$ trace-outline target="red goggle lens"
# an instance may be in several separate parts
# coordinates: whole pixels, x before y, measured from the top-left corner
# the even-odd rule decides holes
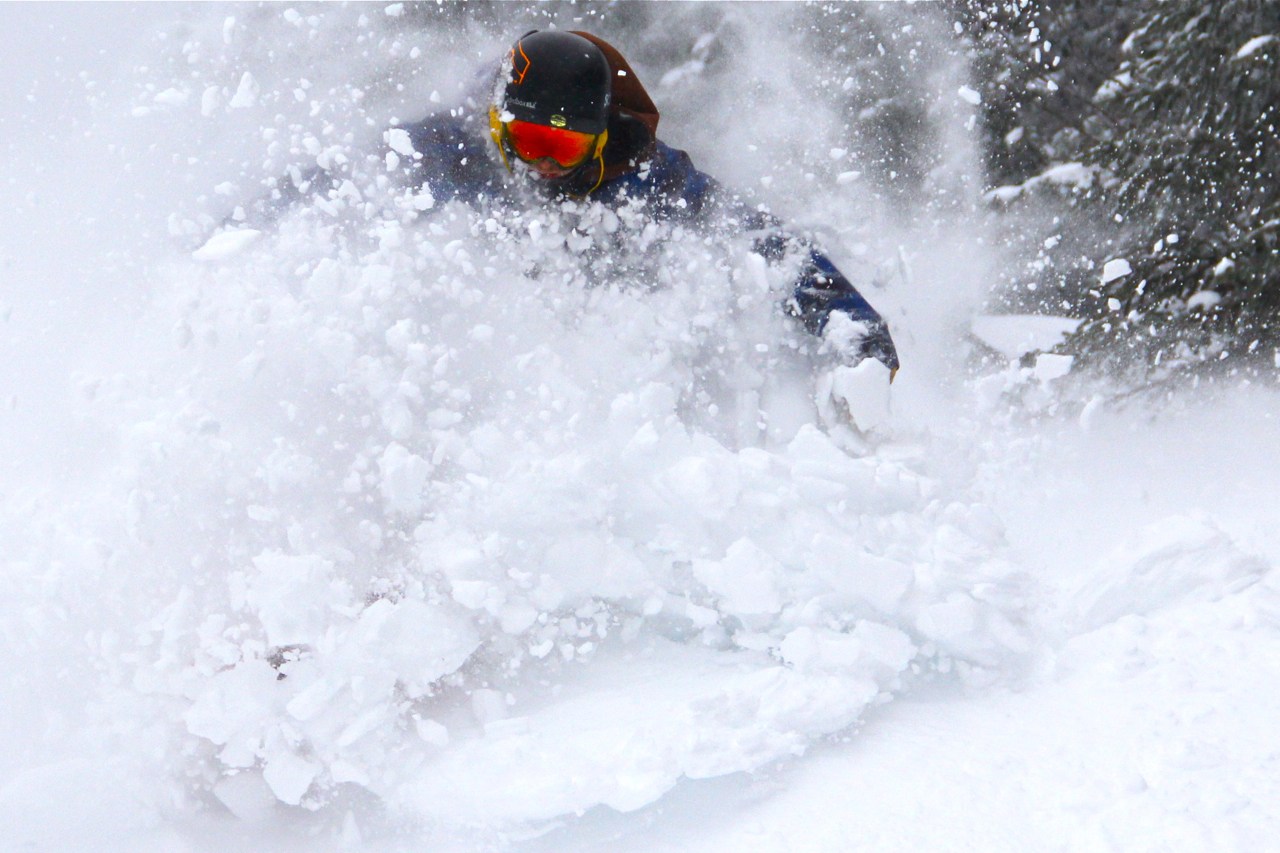
[[[532,162],[549,157],[565,168],[579,165],[590,155],[597,139],[596,135],[517,120],[506,123],[506,134],[514,151],[521,159]]]

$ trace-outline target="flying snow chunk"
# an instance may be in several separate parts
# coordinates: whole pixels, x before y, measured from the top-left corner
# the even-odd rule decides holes
[[[205,89],[201,98],[201,115],[204,117],[209,117],[216,111],[221,102],[222,98],[221,90],[216,86],[210,86]]]
[[[996,201],[1007,204],[1022,195],[1046,184],[1061,187],[1072,187],[1085,190],[1093,184],[1099,168],[1090,166],[1075,162],[1055,164],[1040,174],[1020,184],[1003,186],[990,191],[984,195],[984,200],[989,202]]]
[[[1241,46],[1234,56],[1233,59],[1243,59],[1252,55],[1260,49],[1271,42],[1276,40],[1276,35],[1263,35],[1251,39]]]
[[[1223,275],[1232,269],[1237,264],[1230,258],[1226,258],[1224,257],[1216,264],[1212,272],[1213,276],[1216,277]]]
[[[411,157],[417,153],[413,146],[409,133],[405,130],[401,128],[394,128],[389,130],[384,134],[384,138],[390,148],[398,154]]]
[[[153,102],[168,106],[181,106],[185,104],[189,97],[187,92],[174,88],[168,88],[163,91],[158,93],[153,97]]]
[[[1132,270],[1130,263],[1125,259],[1113,259],[1105,262],[1102,274],[1102,283],[1105,284],[1131,274]]]
[[[262,232],[254,229],[239,229],[219,233],[210,238],[206,243],[192,253],[193,259],[201,261],[219,261],[237,254],[260,237]]]
[[[965,84],[957,90],[957,94],[965,101],[970,104],[975,106],[981,104],[981,97],[980,93]]]
[[[257,104],[260,87],[250,72],[245,72],[242,76],[236,92],[228,104],[229,108],[248,108]]]
[[[1037,379],[1044,383],[1066,376],[1070,372],[1073,362],[1073,356],[1060,354],[1046,353],[1041,353],[1036,358],[1034,373]]]
[[[1093,102],[1104,102],[1115,98],[1133,83],[1132,73],[1124,72],[1104,82],[1095,93]]]
[[[1202,310],[1208,310],[1218,305],[1222,301],[1222,297],[1218,292],[1210,290],[1202,290],[1190,296],[1187,300],[1186,304],[1188,309],[1193,309],[1198,308]]]
[[[1047,315],[983,315],[973,319],[971,323],[971,333],[986,345],[1012,359],[1016,359],[1028,353],[1051,350],[1077,329],[1082,322],[1078,319]]]
[[[412,514],[420,511],[423,493],[432,470],[431,464],[421,457],[408,451],[404,446],[393,442],[386,449],[378,460],[381,477],[380,487],[387,506],[391,511]]]
[[[403,15],[405,7],[403,3],[395,3],[385,7],[384,12],[388,17],[399,17]]]

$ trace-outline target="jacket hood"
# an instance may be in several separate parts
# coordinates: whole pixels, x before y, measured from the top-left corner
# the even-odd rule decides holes
[[[660,114],[641,82],[627,61],[617,49],[603,39],[583,31],[571,31],[599,46],[608,61],[611,78],[611,104],[609,122],[609,139],[603,151],[604,167],[604,180],[610,180],[629,172],[650,155],[654,147]]]

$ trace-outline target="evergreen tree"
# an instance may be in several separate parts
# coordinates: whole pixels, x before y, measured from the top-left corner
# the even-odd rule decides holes
[[[1280,247],[1276,241],[1280,222],[1280,154],[1277,150],[1277,106],[1280,102],[1280,5],[1270,0],[1229,0],[1205,5],[1144,0],[1140,25],[1125,42],[1125,55],[1110,86],[1103,89],[1118,126],[1086,155],[1110,177],[1095,205],[1125,224],[1125,238],[1115,254],[1127,260],[1133,271],[1103,286],[1099,308],[1072,344],[1090,363],[1125,368],[1135,354],[1157,379],[1220,362],[1235,369],[1241,358],[1272,360],[1280,337]]]
[[[1280,4],[1270,0],[1225,0],[1211,4],[1141,0],[1119,5],[1083,0],[1047,4],[1021,0],[973,0],[953,7],[974,45],[974,63],[982,79],[989,174],[993,185],[1021,184],[994,196],[1013,201],[1007,223],[1010,233],[1023,235],[1027,264],[1012,273],[1007,298],[1013,308],[1071,312],[1087,320],[1067,348],[1096,371],[1125,375],[1138,383],[1174,379],[1218,366],[1230,370],[1274,361],[1280,341],[1280,270],[1276,104],[1280,102]]]

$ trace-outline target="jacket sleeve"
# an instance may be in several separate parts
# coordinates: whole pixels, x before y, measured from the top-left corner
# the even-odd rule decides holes
[[[887,323],[823,252],[801,237],[791,232],[772,214],[752,207],[728,192],[709,176],[695,168],[687,154],[659,143],[654,166],[658,173],[654,178],[664,206],[673,214],[700,217],[716,211],[740,223],[746,232],[757,234],[754,250],[771,262],[779,262],[787,255],[798,252],[804,257],[786,308],[813,334],[822,336],[833,313],[844,314],[860,326],[861,335],[851,342],[849,356],[857,360],[868,357],[874,358],[892,370],[898,370],[899,360]]]
[[[404,165],[409,183],[415,186],[426,185],[439,203],[456,199],[465,202],[472,202],[492,190],[493,170],[487,154],[487,139],[478,139],[476,133],[462,123],[447,116],[430,116],[420,122],[405,128],[415,153]]]
[[[879,361],[894,372],[901,366],[887,325],[881,316],[829,259],[826,255],[802,240],[786,233],[778,224],[772,234],[757,243],[757,250],[768,259],[772,250],[779,259],[785,251],[787,241],[799,246],[806,255],[797,278],[788,308],[814,335],[822,335],[833,313],[841,313],[862,326],[861,333],[851,344],[853,351],[848,354],[859,360],[870,357]],[[781,250],[774,247],[781,242]]]

